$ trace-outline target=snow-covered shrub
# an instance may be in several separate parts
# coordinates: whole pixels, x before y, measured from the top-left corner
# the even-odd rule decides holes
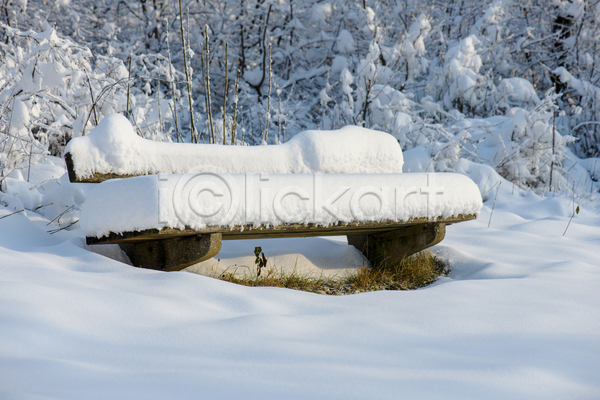
[[[548,93],[544,99],[531,111],[521,108],[512,108],[506,112],[505,116],[488,118],[483,120],[475,120],[469,124],[477,126],[471,129],[473,138],[478,144],[471,142],[465,147],[471,150],[471,154],[466,157],[475,161],[484,162],[493,167],[506,179],[515,183],[523,188],[531,188],[540,193],[564,188],[566,181],[563,177],[566,172],[563,167],[568,152],[567,145],[573,141],[573,137],[561,134],[556,126],[555,116],[557,95]]]
[[[501,80],[500,84],[498,85],[494,100],[496,104],[497,109],[509,109],[513,107],[523,107],[527,109],[533,109],[541,102],[532,84],[528,81],[522,78],[506,78]]]
[[[208,0],[201,2],[183,2],[183,19],[192,54],[200,55],[205,44],[205,24],[209,30],[211,89],[214,119],[218,121],[224,93],[225,42],[228,46],[228,103],[225,111],[232,116],[232,90],[237,68],[241,71],[239,105],[242,110],[238,123],[246,126],[252,143],[264,133],[266,114],[278,112],[285,116],[288,138],[300,130],[339,123],[363,123],[364,105],[370,103],[369,82],[361,82],[359,63],[367,58],[374,43],[380,50],[379,64],[394,71],[389,82],[378,82],[404,94],[418,103],[429,95],[440,107],[435,121],[445,123],[454,108],[468,116],[484,117],[503,114],[510,107],[535,108],[535,101],[522,101],[509,91],[514,89],[506,79],[527,79],[538,95],[555,86],[569,90],[557,103],[566,116],[558,121],[562,131],[598,119],[596,115],[586,115],[577,108],[577,102],[586,101],[558,80],[553,71],[562,66],[576,79],[597,85],[599,77],[600,7],[589,0],[566,1],[525,0],[451,1],[429,0],[417,1],[395,0],[384,2],[339,0],[324,2],[309,0],[300,3],[288,0],[273,2],[225,1]],[[165,79],[169,74],[143,75],[138,57],[160,55],[166,58],[166,36],[170,41],[174,71],[184,71],[181,44],[179,2],[64,1],[27,0],[27,8],[18,6],[21,2],[7,2],[9,13],[0,17],[12,26],[35,27],[46,19],[76,41],[87,44],[94,53],[117,57],[127,63],[130,53],[134,60],[132,86],[152,96],[156,109],[158,85],[163,99],[175,97],[182,107],[177,107],[184,136],[191,121],[187,110],[185,85],[180,75],[175,80],[176,90],[173,94],[168,84],[159,85],[146,79]],[[199,128],[205,128],[205,90],[202,70],[204,58],[196,56],[191,59],[193,101]],[[268,86],[266,52],[270,44],[272,48],[272,85],[277,97],[271,100],[271,110],[266,110]],[[586,124],[572,133],[594,143],[598,125]],[[340,76],[345,67],[352,77],[353,99],[363,104],[351,104]],[[320,94],[329,82],[333,86],[326,92],[331,99],[323,108]],[[280,131],[279,125],[270,124],[270,129]],[[575,147],[581,155],[584,147]],[[275,131],[267,136],[276,138]]]
[[[562,117],[561,128],[572,131],[574,136],[580,139],[574,143],[574,147],[578,153],[588,157],[600,154],[600,86],[597,86],[585,80],[577,79],[563,67],[559,67],[554,72],[560,81],[570,93],[569,98],[576,101],[566,102],[565,106],[570,112],[568,117]]]
[[[27,140],[39,149],[38,154],[51,153],[59,156],[63,147],[71,136],[80,136],[93,127],[103,115],[124,109],[126,102],[124,86],[127,76],[127,71],[120,60],[102,57],[94,59],[90,50],[75,43],[68,39],[60,38],[54,29],[50,28],[42,32],[22,31],[0,24],[0,29],[5,30],[8,43],[0,45],[1,56],[4,61],[0,67],[0,103],[3,110],[0,121],[1,131],[7,135],[7,140]],[[19,128],[12,124],[14,118]],[[13,130],[18,131],[18,135],[12,135]]]
[[[430,62],[430,60],[425,57],[427,53],[425,43],[431,31],[431,26],[429,17],[424,14],[420,14],[402,38],[400,42],[389,48],[382,45],[382,56],[387,66],[396,72],[396,74],[402,77],[402,85],[409,88],[413,87],[427,72]]]
[[[477,37],[472,35],[450,47],[446,56],[446,62],[443,68],[443,72],[437,80],[430,83],[431,90],[436,90],[440,93],[436,96],[441,99],[445,108],[450,110],[454,108],[467,115],[473,116],[485,114],[495,91],[495,87],[489,76],[479,74],[483,63],[475,47],[482,43]]]
[[[8,115],[5,119],[5,123],[3,127],[3,133],[0,133],[0,171],[0,176],[6,175],[7,173],[16,169],[22,169],[26,166],[37,162],[44,157],[48,153],[47,148],[34,137],[29,128],[31,124],[31,120],[27,105],[19,99],[13,98],[10,107],[3,107],[3,112]]]
[[[54,29],[47,26],[44,32],[24,31],[0,24],[0,28],[6,36],[6,43],[0,44],[0,56],[3,60],[0,69],[0,167],[5,175],[15,169],[22,169],[31,162],[35,163],[47,154],[62,156],[63,148],[71,137],[85,135],[106,115],[116,112],[126,113],[128,104],[131,119],[141,135],[156,140],[169,140],[169,133],[174,129],[170,119],[173,102],[160,97],[159,80],[146,79],[141,90],[131,87],[128,100],[128,70],[122,61],[116,58],[94,55],[89,48],[80,45],[67,38],[61,38]],[[158,77],[164,76],[165,82],[171,79],[164,57],[139,56],[133,60],[136,70],[135,76]],[[170,128],[165,134],[165,124]],[[153,96],[151,82],[155,87]]]

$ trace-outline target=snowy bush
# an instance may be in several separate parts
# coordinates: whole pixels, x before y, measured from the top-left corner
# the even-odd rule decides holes
[[[21,168],[30,162],[36,162],[48,154],[61,156],[63,148],[71,137],[84,135],[97,125],[104,116],[116,112],[126,112],[128,103],[132,121],[136,124],[140,135],[157,140],[167,140],[162,127],[171,113],[172,102],[164,100],[159,108],[160,98],[151,98],[149,82],[145,82],[146,92],[133,88],[128,100],[128,71],[123,62],[113,57],[94,55],[89,49],[66,38],[60,38],[56,31],[48,26],[44,32],[23,31],[0,24],[5,33],[7,43],[0,44],[0,52],[5,62],[0,66],[0,116],[1,167],[3,172]],[[161,73],[170,79],[162,57],[138,56],[134,62],[139,64],[137,74],[157,76]]]
[[[554,119],[555,109],[553,96],[547,96],[535,110],[529,111],[519,108],[514,108],[508,111],[506,115],[512,119],[512,131],[509,136],[499,137],[503,145],[501,159],[495,166],[499,173],[509,180],[518,184],[523,187],[531,187],[542,191],[550,189],[550,181],[554,178],[554,188],[564,188],[565,183],[559,179],[563,174],[562,163],[566,156],[566,145],[574,139],[569,136],[563,136],[557,132]],[[552,172],[553,178],[549,176]]]
[[[124,109],[126,98],[123,84],[127,78],[127,71],[120,60],[103,57],[93,58],[90,50],[75,43],[68,39],[60,38],[50,26],[45,32],[23,31],[0,25],[6,31],[8,43],[2,44],[0,48],[4,62],[0,67],[0,102],[2,109],[0,124],[3,144],[3,170],[18,168],[26,161],[38,161],[39,157],[48,154],[60,155],[63,147],[71,137],[84,134],[106,114]]]

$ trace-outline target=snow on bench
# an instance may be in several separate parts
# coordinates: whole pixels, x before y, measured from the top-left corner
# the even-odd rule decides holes
[[[65,148],[65,157],[71,182],[100,182],[106,179],[163,173],[187,173],[195,167],[209,165],[216,166],[229,173],[272,173],[291,174],[314,173],[402,173],[403,158],[401,149],[396,139],[387,133],[351,126],[334,131],[305,131],[298,134],[284,144],[263,146],[231,146],[216,144],[193,144],[157,142],[145,139],[136,134],[128,120],[120,114],[112,114],[105,117],[89,135],[72,139]]]
[[[311,131],[300,133],[285,144],[255,147],[189,144],[159,143],[139,138],[124,117],[113,115],[105,118],[89,136],[73,139],[67,147],[70,178],[74,181],[102,181],[91,190],[81,209],[80,223],[89,244],[119,244],[135,266],[169,271],[178,270],[215,256],[219,252],[222,240],[309,236],[347,235],[349,243],[361,250],[373,266],[398,262],[403,258],[438,243],[444,238],[446,225],[476,218],[482,205],[479,189],[469,178],[458,174],[401,174],[402,153],[397,141],[389,134],[350,126],[338,131]],[[145,175],[123,179],[106,178]]]

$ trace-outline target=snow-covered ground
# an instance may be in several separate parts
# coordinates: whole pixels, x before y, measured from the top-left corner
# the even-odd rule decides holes
[[[495,188],[484,198],[485,204],[477,220],[448,227],[446,239],[432,249],[451,262],[452,273],[428,287],[413,291],[390,291],[335,297],[275,288],[246,288],[189,272],[161,272],[138,269],[89,250],[80,229],[49,234],[48,219],[30,210],[9,216],[12,210],[0,208],[0,399],[176,399],[273,398],[300,399],[329,398],[584,399],[600,399],[600,217],[593,205],[583,206],[563,235],[573,211],[572,198],[567,194],[543,197],[513,188],[504,180],[494,206]],[[260,240],[261,247],[289,260],[301,259],[316,265],[344,256],[343,263],[362,262],[360,253],[348,250],[337,238]],[[254,243],[226,242],[223,256],[235,256],[236,249],[253,248]],[[31,173],[53,175],[61,171],[55,159]],[[113,246],[100,249],[113,258],[123,257]]]
[[[446,2],[401,1],[271,2],[188,2],[193,16],[187,23],[194,81],[184,80],[188,70],[176,20],[183,22],[177,2],[129,2],[128,7],[113,7],[112,1],[4,1],[0,18],[0,367],[0,400],[6,399],[403,398],[600,399],[600,169],[598,125],[600,110],[598,35],[600,3],[586,0],[517,2],[506,0]],[[187,271],[166,273],[132,268],[117,246],[85,246],[85,233],[78,225],[81,207],[93,184],[70,185],[61,156],[71,138],[70,150],[86,150],[79,173],[121,173],[188,172],[197,162],[220,164],[231,173],[293,173],[455,172],[473,179],[485,204],[477,220],[448,227],[446,239],[432,249],[451,263],[452,273],[428,287],[410,292],[381,292],[332,297],[281,289],[241,287]],[[199,272],[218,266],[254,265],[252,250],[259,244],[276,267],[335,272],[365,264],[363,256],[340,238],[291,239],[225,242],[218,259],[189,268]],[[243,54],[238,90],[232,95],[236,67],[223,43],[230,43],[229,54]],[[381,132],[353,128],[327,134],[303,129],[336,129],[350,123]],[[266,43],[274,52],[265,81]],[[123,126],[114,113],[127,114],[134,127]],[[200,81],[205,65],[211,96]],[[212,144],[189,146],[197,137]],[[270,21],[272,30],[255,21]],[[236,143],[241,146],[218,146],[214,143]]]

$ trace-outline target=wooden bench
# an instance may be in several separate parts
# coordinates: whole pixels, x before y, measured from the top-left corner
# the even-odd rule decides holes
[[[65,158],[71,182],[88,182],[99,183],[82,206],[80,224],[86,233],[87,244],[118,244],[128,256],[134,266],[167,271],[179,270],[217,255],[220,250],[222,240],[346,235],[349,243],[359,249],[373,266],[397,263],[403,258],[439,243],[445,237],[446,225],[475,219],[481,206],[481,197],[474,183],[462,175],[442,175],[441,181],[450,182],[447,189],[466,205],[456,211],[448,210],[430,215],[395,215],[373,220],[357,218],[343,218],[324,221],[307,218],[300,222],[296,221],[279,223],[242,220],[224,225],[195,226],[187,223],[172,222],[168,224],[133,224],[125,227],[119,223],[119,218],[127,219],[131,215],[137,213],[136,204],[158,196],[152,191],[155,180],[128,177],[164,172],[170,180],[175,170],[157,170],[147,166],[140,172],[129,173],[126,169],[113,168],[110,162],[102,161],[103,171],[90,170],[88,159],[92,157],[114,160],[114,155],[106,154],[108,150],[94,147],[89,144],[101,139],[84,137],[72,141],[67,148]],[[368,172],[378,168],[376,161],[383,153],[394,172],[401,168],[402,156],[395,138],[390,140],[383,134],[375,132],[385,143],[364,161]],[[376,179],[389,179],[392,187],[402,186],[406,180],[412,177],[426,179],[439,174],[372,174],[355,176],[367,182]],[[104,188],[120,187],[121,193],[128,193],[127,186],[131,183],[149,189],[134,200],[124,201],[117,196],[106,195]],[[95,224],[103,225],[104,221],[89,222],[106,209],[115,210],[116,215],[108,214],[108,219],[113,218],[113,230],[99,232],[91,228]],[[293,182],[309,179],[306,175],[290,175],[273,175],[273,181]],[[131,137],[130,142],[141,142],[140,146],[153,146],[153,152],[161,150],[160,144]],[[325,180],[330,179],[322,186],[328,188],[344,177],[331,174],[322,174]],[[263,146],[256,151],[258,157],[269,157],[268,153],[273,146]],[[178,145],[188,153],[196,148],[182,147],[203,145]],[[234,152],[241,154],[240,146],[227,146]],[[174,157],[172,152],[164,165],[172,165]],[[84,168],[78,168],[77,162],[86,163],[85,174],[80,173]],[[297,144],[286,142],[283,146],[302,148]],[[116,117],[112,119],[122,125],[127,120]],[[396,158],[400,158],[399,166],[393,164]],[[71,144],[79,139],[78,147]],[[175,148],[174,144],[170,144],[169,150]],[[328,168],[335,168],[335,161]],[[224,151],[220,145],[217,151]],[[237,175],[235,179],[245,179]],[[159,206],[153,203],[150,208]],[[113,178],[129,178],[117,180]],[[273,157],[281,156],[275,153]]]
[[[158,175],[110,180],[98,184],[90,193],[82,208],[80,223],[86,232],[88,244],[119,244],[135,266],[168,271],[178,270],[218,255],[222,240],[227,240],[346,235],[349,243],[359,249],[373,266],[397,263],[403,258],[439,243],[445,236],[446,225],[475,219],[481,201],[477,187],[466,177],[454,173],[441,176],[451,186],[464,187],[464,181],[471,182],[471,192],[476,192],[477,197],[458,209],[472,212],[454,213],[449,216],[447,211],[441,210],[429,217],[423,215],[394,217],[391,210],[374,220],[349,217],[351,210],[340,208],[342,217],[338,220],[328,213],[326,220],[311,219],[313,214],[312,202],[306,202],[309,209],[302,221],[280,222],[271,218],[264,224],[252,216],[219,225],[201,225],[171,217],[166,223],[159,223],[158,211],[160,207],[171,210],[177,198],[174,184],[161,189],[157,185],[160,181]],[[348,180],[382,179],[389,180],[394,187],[399,187],[398,182],[408,181],[412,188],[418,180],[427,181],[433,174],[336,175],[332,174],[319,177],[331,191],[335,190],[331,182],[341,182],[342,177]],[[269,179],[275,183],[275,192],[284,185],[297,183],[294,187],[309,187],[310,175],[269,175]],[[406,198],[407,202],[412,201],[412,206],[427,200],[417,198],[417,191],[413,189],[413,194]],[[138,208],[151,211],[141,214],[135,223],[121,223],[138,213]],[[177,180],[187,175],[162,175],[162,180]],[[242,175],[232,175],[232,180],[241,182],[249,177]],[[234,215],[248,214],[248,210],[241,210]],[[130,198],[124,201],[120,193],[126,193]],[[166,199],[164,204],[158,205],[162,196]],[[110,210],[109,215],[102,215],[104,210]],[[347,198],[339,203],[350,203]],[[239,198],[248,198],[243,192]],[[254,208],[260,208],[255,201]]]

